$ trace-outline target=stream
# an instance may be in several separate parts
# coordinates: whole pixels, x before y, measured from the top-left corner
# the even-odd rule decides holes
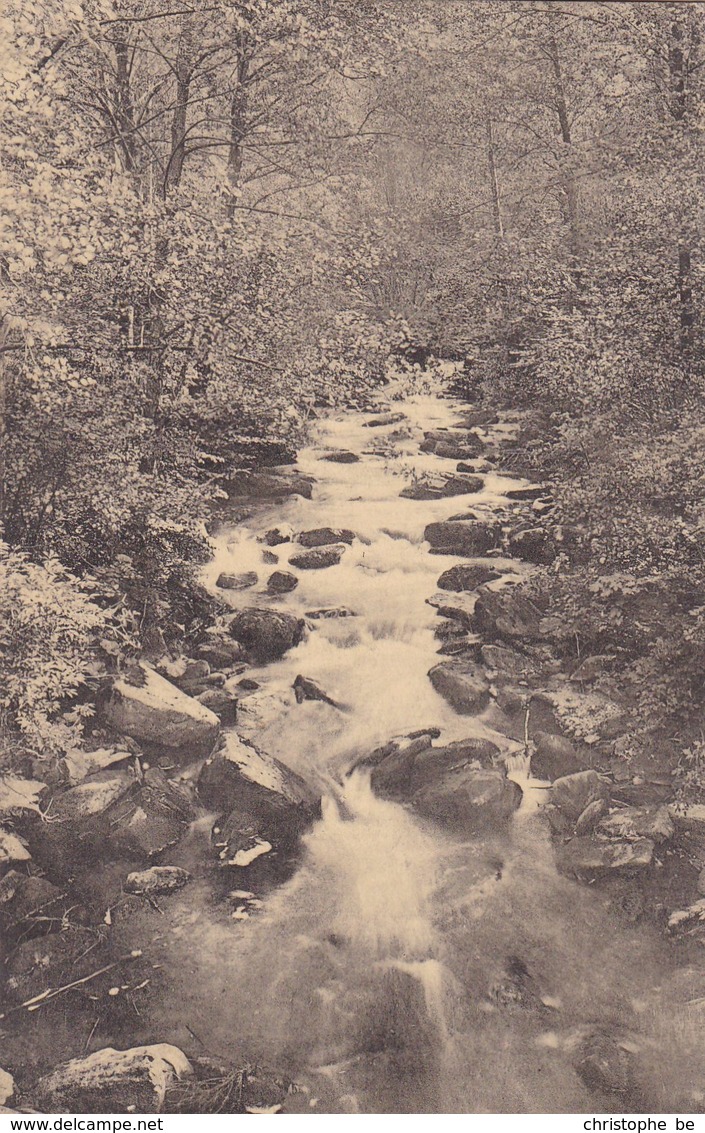
[[[289,543],[275,547],[278,566],[263,566],[261,532],[286,523],[298,531],[324,526],[351,528],[358,537],[337,566],[301,572],[297,589],[271,600],[258,589],[232,594],[233,606],[272,604],[300,615],[320,607],[347,606],[355,616],[317,620],[303,642],[277,663],[246,672],[263,686],[241,712],[258,745],[324,789],[323,816],[305,837],[301,865],[286,883],[226,903],[213,890],[208,815],[198,821],[172,861],[189,866],[195,880],[157,911],[147,908],[130,922],[130,935],[162,963],[162,986],[142,1024],[145,1036],[237,1062],[245,1056],[284,1069],[306,1088],[296,1104],[325,1113],[621,1112],[626,1101],[575,1073],[574,1050],[587,1032],[616,1034],[634,1061],[636,1079],[628,1104],[633,1111],[690,1112],[702,1110],[705,1070],[702,1042],[705,970],[677,967],[672,948],[653,927],[621,919],[599,888],[581,885],[556,873],[547,823],[541,814],[546,785],[532,781],[519,757],[510,773],[523,786],[523,803],[507,830],[466,841],[373,794],[366,773],[343,774],[356,758],[396,735],[435,725],[444,741],[486,735],[510,752],[519,745],[495,733],[488,718],[459,717],[433,689],[426,673],[438,660],[437,611],[427,604],[441,572],[463,559],[429,554],[423,528],[470,506],[488,510],[506,503],[505,490],[524,483],[488,472],[480,494],[421,502],[398,497],[411,475],[454,470],[454,462],[418,452],[424,429],[453,426],[463,405],[426,395],[403,402],[404,422],[370,429],[360,413],[332,415],[317,422],[297,467],[316,478],[313,501],[297,497],[221,534],[207,581],[212,584],[220,571],[258,571],[262,583],[300,547]],[[290,687],[299,673],[316,681],[339,707],[319,701],[296,702]],[[360,454],[359,463],[333,463],[320,458],[336,448]]]

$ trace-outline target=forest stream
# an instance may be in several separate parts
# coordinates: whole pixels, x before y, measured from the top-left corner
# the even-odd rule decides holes
[[[371,430],[360,413],[334,414],[317,422],[297,467],[315,478],[313,501],[297,497],[220,532],[207,580],[211,585],[220,571],[262,569],[262,533],[276,523],[299,531],[327,525],[350,528],[358,535],[337,566],[302,572],[298,588],[273,603],[300,615],[316,607],[348,606],[352,616],[321,619],[281,661],[248,672],[279,708],[265,716],[255,742],[323,790],[323,815],[304,836],[302,859],[295,873],[280,885],[253,883],[246,870],[229,870],[230,902],[214,891],[210,830],[214,815],[203,814],[168,860],[188,867],[194,878],[186,888],[115,927],[129,946],[141,948],[160,969],[161,990],[134,1024],[141,1041],[161,1041],[237,1064],[252,1059],[282,1069],[304,1088],[291,1097],[291,1108],[337,1113],[440,1112],[693,1112],[703,1105],[705,1052],[697,1038],[705,1008],[705,970],[676,967],[673,949],[656,928],[619,917],[601,890],[558,875],[543,807],[547,785],[531,779],[518,742],[496,734],[485,717],[459,716],[434,690],[426,673],[438,661],[437,611],[427,603],[441,571],[463,559],[429,553],[423,528],[468,506],[462,497],[424,501],[399,498],[409,476],[448,470],[450,462],[418,451],[423,429],[453,426],[460,404],[427,395],[404,402],[404,421]],[[509,773],[524,791],[521,806],[505,829],[465,840],[374,794],[364,769],[345,777],[355,760],[396,734],[439,727],[443,741],[489,735],[508,755]],[[574,1053],[586,1041],[612,1043],[605,1075],[576,1074]],[[472,508],[490,509],[506,502],[506,490],[526,483],[486,471],[483,491],[471,498]],[[313,679],[335,703],[296,699],[290,690],[298,673]],[[320,458],[336,448],[360,455],[359,463],[336,463]],[[285,569],[296,543],[276,547],[279,567]],[[233,605],[253,605],[250,591],[232,595]]]

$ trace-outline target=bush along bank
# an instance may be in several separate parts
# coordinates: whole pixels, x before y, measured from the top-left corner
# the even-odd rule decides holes
[[[705,920],[705,783],[702,686],[705,583],[698,511],[686,502],[698,474],[696,462],[687,474],[666,458],[672,434],[646,444],[634,435],[583,453],[585,433],[557,418],[523,408],[499,411],[504,425],[494,436],[494,457],[503,469],[529,478],[537,487],[520,490],[502,527],[502,548],[532,566],[531,576],[509,591],[479,590],[471,627],[486,638],[481,657],[494,687],[496,708],[517,740],[524,741],[534,775],[553,784],[548,814],[560,870],[582,881],[605,887],[625,917],[654,919],[678,943],[701,942]]]
[[[264,1067],[195,1057],[165,1043],[134,1045],[159,979],[154,955],[135,947],[131,923],[146,903],[154,908],[205,872],[227,917],[249,902],[227,897],[234,882],[273,884],[294,869],[300,835],[320,812],[320,792],[234,731],[240,679],[251,665],[275,660],[303,636],[304,623],[263,608],[248,628],[239,626],[232,609],[197,583],[198,563],[183,562],[183,602],[179,631],[171,636],[140,635],[127,602],[108,604],[104,589],[51,560],[42,565],[6,548],[3,553],[5,620],[3,691],[6,749],[0,773],[0,1023],[14,1075],[7,1074],[6,1108],[120,1112],[130,1106],[151,1112],[274,1112],[297,1105],[291,1080]],[[281,467],[274,474],[250,472],[220,505],[220,517],[255,511],[300,490],[310,495],[312,483]],[[188,835],[205,822],[212,828],[211,849],[190,855]],[[71,1034],[64,1027],[67,997],[70,1004]]]

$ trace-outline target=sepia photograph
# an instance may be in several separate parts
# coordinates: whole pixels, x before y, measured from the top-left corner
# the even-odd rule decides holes
[[[574,1115],[568,1130],[629,1128],[619,1115],[649,1115],[650,1128],[698,1130],[705,1096],[705,2],[669,0],[5,0],[0,16],[0,739],[0,1125],[5,1129],[186,1130],[179,1115],[514,1115]],[[112,1124],[70,1124],[70,1115],[113,1115]]]

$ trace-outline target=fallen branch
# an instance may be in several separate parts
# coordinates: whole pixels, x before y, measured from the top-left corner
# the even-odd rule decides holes
[[[142,957],[142,950],[134,950],[115,961],[79,979],[56,988],[50,988],[1,1014],[0,1021],[8,1016],[21,1010],[35,1011],[61,994],[87,983],[98,977],[111,971],[122,964]]]

